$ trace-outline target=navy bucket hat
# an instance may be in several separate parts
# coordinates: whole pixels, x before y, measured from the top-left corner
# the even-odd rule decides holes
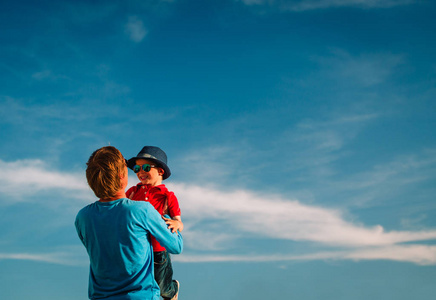
[[[127,166],[131,169],[135,166],[137,158],[138,159],[143,159],[151,161],[155,163],[164,170],[163,179],[164,180],[171,176],[171,172],[167,164],[167,156],[165,152],[158,147],[152,146],[145,146],[141,150],[136,157],[134,157],[130,158],[127,162]]]

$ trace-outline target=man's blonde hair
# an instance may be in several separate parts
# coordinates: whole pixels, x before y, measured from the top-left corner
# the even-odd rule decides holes
[[[126,165],[124,157],[119,150],[112,146],[106,146],[94,151],[90,157],[87,163],[86,175],[88,183],[96,196],[101,199],[106,199],[113,198],[122,187],[120,175],[127,176],[125,166]]]

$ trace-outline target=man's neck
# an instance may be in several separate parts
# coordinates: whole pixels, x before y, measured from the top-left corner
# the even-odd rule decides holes
[[[123,198],[127,198],[124,190],[120,190],[120,191],[116,193],[114,197],[110,198],[101,199],[98,201],[103,202],[108,202],[117,200]]]

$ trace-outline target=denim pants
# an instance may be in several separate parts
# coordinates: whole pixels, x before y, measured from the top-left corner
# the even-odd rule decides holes
[[[154,252],[154,267],[155,279],[159,286],[161,293],[161,297],[170,299],[174,297],[178,291],[178,286],[176,282],[172,280],[173,272],[170,256],[167,251],[161,251],[157,252]]]

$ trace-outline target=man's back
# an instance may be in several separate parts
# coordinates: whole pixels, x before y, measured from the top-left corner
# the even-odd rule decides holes
[[[85,207],[78,213],[75,224],[79,237],[86,248],[90,258],[91,267],[90,274],[89,297],[93,299],[105,298],[110,299],[159,299],[159,288],[154,280],[153,271],[152,250],[149,237],[150,233],[167,245],[169,252],[178,253],[182,252],[183,242],[181,236],[170,233],[158,212],[148,203],[134,201],[124,198],[107,202],[98,201]]]

